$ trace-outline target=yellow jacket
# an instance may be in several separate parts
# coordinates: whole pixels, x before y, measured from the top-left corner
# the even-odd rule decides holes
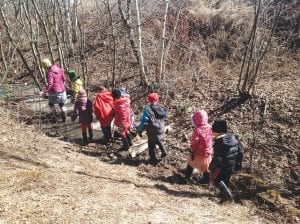
[[[71,87],[74,92],[74,97],[77,97],[79,90],[83,89],[82,88],[83,83],[82,83],[81,79],[78,78],[76,81],[72,82],[71,83]]]

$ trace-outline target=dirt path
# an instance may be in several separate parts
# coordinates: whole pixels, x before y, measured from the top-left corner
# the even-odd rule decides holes
[[[114,165],[102,162],[99,158],[85,155],[79,152],[80,147],[42,135],[26,125],[21,126],[10,119],[5,111],[1,111],[0,120],[1,129],[0,150],[0,182],[1,186],[0,193],[0,223],[267,223],[264,219],[255,214],[257,210],[252,204],[238,204],[234,203],[223,205],[218,204],[214,194],[207,189],[196,186],[171,184],[150,179],[134,166]],[[146,169],[157,169],[146,165]]]

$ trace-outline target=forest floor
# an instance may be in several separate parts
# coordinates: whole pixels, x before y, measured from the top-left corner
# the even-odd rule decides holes
[[[243,104],[235,101],[232,92],[228,86],[234,77],[208,74],[200,76],[196,79],[177,79],[172,85],[161,92],[161,103],[170,108],[167,123],[170,127],[166,140],[170,155],[154,167],[147,163],[148,156],[147,151],[132,159],[127,152],[118,152],[119,141],[106,147],[94,143],[82,147],[79,124],[70,122],[69,116],[66,123],[51,123],[47,117],[47,99],[35,98],[36,94],[28,87],[29,92],[24,91],[15,97],[11,96],[7,102],[2,101],[0,117],[1,131],[0,146],[0,180],[2,188],[0,194],[0,223],[83,223],[219,223],[299,223],[299,162],[298,133],[299,127],[297,97],[297,91],[287,92],[285,87],[271,93],[265,92],[266,98],[259,94]],[[243,172],[233,175],[231,188],[236,196],[233,203],[219,204],[218,191],[212,186],[202,186],[197,183],[200,176],[197,172],[191,181],[186,183],[179,171],[186,166],[185,158],[188,151],[188,140],[192,131],[190,116],[196,108],[205,108],[209,113],[211,122],[214,118],[222,116],[228,120],[233,131],[238,134],[245,146],[245,158]],[[146,94],[141,87],[128,89],[131,95],[133,109],[137,116],[145,103]],[[299,77],[293,75],[285,80],[275,79],[271,85],[285,85],[296,88]],[[257,117],[261,114],[260,107],[263,102],[267,102],[267,110],[263,117]],[[95,140],[101,137],[99,127],[95,125]],[[251,128],[257,128],[263,118],[263,128],[254,130],[255,135],[251,134]],[[135,143],[146,140],[144,135],[143,139],[134,138]],[[68,101],[68,112],[72,111],[72,104]],[[250,145],[255,136],[257,145]],[[205,92],[202,88],[211,89]]]
[[[151,178],[148,173],[160,172],[161,166],[153,167],[144,163],[137,165],[127,165],[121,162],[114,163],[101,161],[101,156],[82,153],[87,150],[100,153],[106,149],[94,144],[84,147],[41,134],[36,128],[15,122],[6,110],[0,110],[1,135],[0,144],[0,181],[1,185],[0,194],[0,223],[269,223],[266,219],[256,213],[260,210],[250,201],[244,201],[240,203],[233,203],[219,204],[215,190],[197,185],[187,184],[188,185],[174,184]]]

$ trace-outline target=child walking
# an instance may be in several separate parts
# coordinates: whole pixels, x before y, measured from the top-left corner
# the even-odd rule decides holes
[[[192,117],[192,120],[196,127],[194,129],[193,134],[191,139],[190,152],[189,156],[187,158],[188,167],[184,170],[185,178],[188,179],[191,177],[194,168],[198,169],[201,172],[203,172],[203,179],[199,181],[202,184],[208,184],[210,177],[209,166],[212,160],[212,151],[213,153],[212,144],[212,129],[208,122],[208,116],[206,111],[202,110],[194,113]]]
[[[110,140],[112,136],[111,133],[111,123],[114,117],[114,113],[113,109],[114,105],[113,97],[111,92],[106,90],[107,89],[103,86],[99,86],[98,88],[98,92],[95,99],[93,104],[94,112],[96,118],[100,123],[103,134],[103,138],[100,141],[101,144],[106,145]]]
[[[164,107],[158,104],[159,99],[159,95],[156,93],[152,93],[148,95],[148,100],[149,104],[144,108],[142,117],[141,118],[140,123],[137,128],[137,132],[141,135],[142,132],[145,128],[148,138],[148,142],[149,158],[150,156],[149,162],[155,166],[158,162],[156,157],[155,152],[156,145],[158,145],[161,151],[161,157],[165,157],[167,154],[166,149],[164,144],[165,132],[165,124],[164,120],[167,115],[167,109]]]
[[[68,76],[71,82],[71,87],[72,101],[75,102],[77,96],[80,89],[81,91],[83,84],[80,78],[75,72],[76,71],[70,70],[68,72]]]
[[[128,150],[131,145],[132,147],[132,143],[130,133],[130,128],[131,124],[130,119],[130,113],[131,109],[130,104],[130,99],[128,94],[122,96],[121,91],[118,89],[114,89],[112,92],[112,96],[114,100],[115,117],[114,115],[115,120],[114,122],[117,127],[121,128],[121,137],[123,145],[122,146],[119,150]]]
[[[227,132],[227,123],[224,119],[215,120],[212,126],[212,129],[215,141],[213,146],[214,150],[214,155],[212,160],[211,167],[214,171],[212,176],[212,180],[216,183],[215,184],[219,189],[221,193],[221,198],[222,196],[221,203],[229,199],[232,199],[232,194],[229,188],[229,182],[232,174],[234,170],[238,171],[241,170],[242,166],[243,152],[243,148],[240,142],[233,133]]]
[[[79,114],[79,121],[81,125],[82,132],[83,144],[86,145],[88,144],[87,130],[88,128],[89,136],[89,141],[90,143],[93,139],[93,131],[92,127],[93,115],[93,106],[91,101],[87,98],[87,94],[85,90],[81,89],[78,93],[76,101],[74,107],[73,113],[70,119],[74,122]]]

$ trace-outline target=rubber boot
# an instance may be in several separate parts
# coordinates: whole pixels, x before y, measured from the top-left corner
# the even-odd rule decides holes
[[[85,132],[82,133],[83,145],[87,145],[88,143],[87,133]]]
[[[133,145],[131,138],[131,137],[130,133],[126,135],[126,137],[129,147]]]
[[[185,179],[190,179],[192,175],[193,171],[193,167],[189,165],[185,168],[187,169],[182,170],[182,172],[185,176]]]
[[[149,157],[149,162],[150,164],[155,166],[156,165],[157,165],[159,161],[157,159],[155,153],[155,144],[151,143],[150,145],[148,142]]]
[[[122,138],[122,143],[123,143],[122,147],[118,148],[120,149],[118,150],[125,151],[129,149],[129,145],[126,137],[124,138]]]
[[[221,181],[216,184],[216,185],[219,189],[221,193],[221,199],[220,203],[222,203],[226,201],[234,199],[233,198],[233,196],[230,189],[229,189],[223,181]]]
[[[50,110],[53,123],[57,123],[57,114],[56,109],[54,105],[49,105]]]
[[[111,138],[111,128],[110,126],[108,127],[103,127],[102,129],[103,135],[103,137],[104,138],[100,139],[100,144],[105,145],[107,145]]]
[[[63,123],[66,122],[66,115],[64,111],[62,111],[61,114],[62,121]]]
[[[91,129],[89,129],[89,142],[93,142],[93,130]]]
[[[204,174],[203,172],[203,179],[202,179],[198,182],[201,184],[209,184],[210,178],[210,173],[209,172],[205,172]]]

